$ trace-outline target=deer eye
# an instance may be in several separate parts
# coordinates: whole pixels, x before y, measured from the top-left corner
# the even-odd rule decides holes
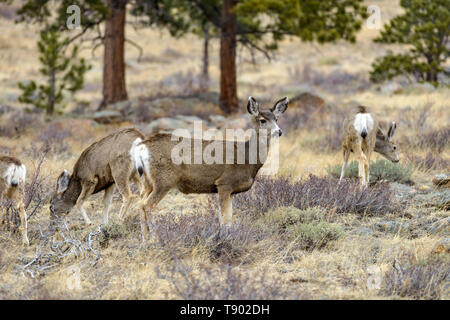
[[[265,119],[261,119],[260,122],[261,123],[263,124],[267,122],[266,121]]]
[[[393,149],[396,150],[397,149],[396,146],[393,146]]]

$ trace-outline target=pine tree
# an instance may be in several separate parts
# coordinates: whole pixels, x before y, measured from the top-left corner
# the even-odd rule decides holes
[[[395,54],[390,52],[385,56],[376,59],[372,66],[371,79],[374,82],[380,82],[391,79],[400,75],[411,77],[420,82],[430,82],[437,85],[438,77],[438,73],[444,72],[443,66],[450,54],[450,0],[401,0],[400,4],[406,11],[402,14],[393,18],[385,27],[380,36],[374,40],[380,43],[396,44],[395,43],[406,45],[411,48],[407,53]]]
[[[19,82],[18,85],[23,92],[19,99],[20,102],[31,104],[38,108],[45,109],[47,114],[53,114],[57,105],[61,103],[67,93],[74,93],[82,88],[84,84],[84,73],[91,68],[83,58],[79,59],[76,58],[78,50],[77,46],[73,47],[69,56],[65,56],[66,48],[70,41],[66,38],[61,41],[59,33],[55,30],[46,30],[40,32],[40,39],[38,43],[38,49],[40,54],[39,59],[42,65],[40,73],[47,78],[46,82],[38,85],[33,79],[27,83]]]
[[[220,59],[221,80],[220,85],[220,107],[227,113],[236,112],[238,108],[236,69],[236,51],[238,43],[253,52],[260,52],[268,58],[277,50],[277,44],[287,36],[295,36],[304,41],[315,41],[322,43],[343,39],[351,42],[355,42],[355,33],[361,28],[362,20],[367,16],[366,9],[362,4],[362,0],[253,0],[139,0],[141,7],[148,10],[142,10],[137,13],[148,15],[150,23],[165,27],[173,34],[184,35],[193,21],[207,21],[219,32],[221,40]]]

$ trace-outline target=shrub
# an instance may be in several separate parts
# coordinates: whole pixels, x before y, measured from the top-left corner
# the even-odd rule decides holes
[[[305,223],[321,221],[324,219],[327,219],[327,210],[321,207],[313,207],[302,210],[292,206],[287,207],[280,207],[270,210],[261,216],[260,221],[262,224],[274,228],[277,230],[285,230],[289,226],[300,223]]]
[[[252,273],[241,268],[227,265],[221,266],[212,266],[202,265],[196,270],[179,260],[162,268],[157,266],[156,271],[159,277],[166,280],[171,284],[179,298],[189,300],[209,300],[213,299],[226,300],[255,300],[278,299],[304,299],[308,297],[301,291],[299,286],[294,284],[284,284],[282,280],[277,276],[270,276],[267,270],[261,270]]]
[[[249,221],[245,219],[235,219],[231,228],[221,228],[218,221],[216,206],[210,203],[205,213],[200,213],[177,215],[172,213],[163,215],[155,215],[150,223],[150,231],[155,237],[154,247],[161,250],[165,254],[169,253],[171,257],[182,257],[198,249],[203,250],[207,253],[212,260],[220,260],[228,263],[241,262],[247,262],[257,257],[258,252],[256,246],[260,242],[268,237],[270,234],[258,226],[254,225]]]
[[[413,153],[405,155],[410,163],[419,169],[426,170],[439,170],[446,169],[450,167],[450,159],[442,157],[438,154],[432,152],[428,152],[425,157],[416,156]]]
[[[334,179],[310,175],[308,178],[296,181],[290,181],[289,178],[283,177],[270,178],[262,177],[258,178],[250,190],[244,193],[240,193],[234,197],[234,207],[246,215],[260,215],[274,208],[292,206],[299,209],[306,209],[319,206],[336,213],[354,213],[366,215],[383,215],[387,213],[394,213],[402,209],[402,205],[396,200],[387,184],[381,183],[371,188],[361,188],[357,181],[347,180],[340,184]]]
[[[102,233],[99,239],[100,246],[104,248],[108,246],[109,242],[109,240],[113,240],[126,237],[130,234],[130,232],[125,225],[117,223],[109,223],[111,224],[104,225],[101,229]]]
[[[370,163],[370,175],[369,180],[372,185],[378,181],[385,181],[403,183],[408,184],[412,184],[411,177],[413,170],[411,166],[405,166],[401,164],[395,164],[389,161],[385,160],[379,160]],[[353,178],[358,178],[358,161],[352,161],[348,166],[346,172],[346,177]],[[336,178],[340,177],[342,165],[336,165],[333,167],[329,167],[327,170],[330,175]]]
[[[444,294],[448,283],[450,271],[448,267],[448,258],[435,257],[419,261],[412,257],[407,258],[399,263],[395,263],[394,267],[386,273],[383,279],[382,287],[380,293],[389,296],[393,296],[410,297],[416,299],[445,299],[449,297]]]
[[[329,242],[337,239],[343,235],[343,229],[339,225],[322,221],[323,222],[308,223],[304,223],[296,224],[292,225],[287,228],[287,234],[289,239],[294,241],[299,244],[301,248],[308,249],[308,250],[319,249],[325,246]]]

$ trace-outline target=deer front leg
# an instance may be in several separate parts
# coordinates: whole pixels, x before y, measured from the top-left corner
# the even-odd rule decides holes
[[[350,153],[348,149],[344,149],[343,151],[343,155],[344,161],[342,166],[341,173],[340,177],[339,182],[340,183],[344,177],[348,162],[349,156]]]
[[[84,207],[84,202],[88,196],[89,197],[92,194],[95,189],[98,180],[96,177],[96,180],[91,182],[86,182],[82,183],[82,190],[80,195],[77,200],[76,205],[77,208],[82,214],[86,224],[88,225],[92,224],[92,223],[87,214]]]
[[[218,187],[218,193],[220,205],[220,209],[219,220],[221,226],[227,226],[227,227],[231,226],[232,220],[232,208],[231,189],[227,187]]]

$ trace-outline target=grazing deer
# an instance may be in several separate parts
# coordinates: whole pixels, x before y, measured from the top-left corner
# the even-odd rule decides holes
[[[17,207],[20,215],[21,223],[22,243],[29,246],[29,242],[27,232],[27,218],[23,202],[25,182],[26,172],[26,166],[18,159],[10,156],[0,155],[0,200],[7,198],[12,201],[13,205]],[[4,213],[1,218],[0,221],[5,221],[6,207]]]
[[[68,214],[74,206],[82,213],[86,224],[92,224],[83,205],[84,201],[91,195],[99,192],[105,190],[103,203],[105,208],[104,223],[108,223],[108,218],[109,210],[116,184],[123,198],[123,202],[119,214],[119,218],[123,218],[135,197],[130,190],[130,180],[140,184],[138,174],[142,175],[142,171],[137,173],[130,151],[134,141],[142,141],[145,137],[136,129],[126,128],[113,133],[94,143],[82,152],[74,167],[71,176],[66,169],[58,177],[55,191],[51,198],[50,212],[53,218]]]
[[[342,167],[340,181],[344,178],[350,152],[354,152],[358,160],[358,170],[362,186],[367,186],[369,182],[370,158],[372,151],[378,152],[389,160],[395,163],[399,161],[396,146],[392,141],[396,128],[396,123],[392,122],[386,134],[383,123],[378,122],[374,115],[368,112],[366,107],[359,105],[357,113],[350,118],[344,120],[344,127],[343,140],[342,144],[344,161]]]
[[[172,160],[172,153],[178,141],[173,141],[171,134],[156,134],[141,142],[135,144],[134,153],[137,170],[145,171],[144,177],[152,187],[138,205],[141,211],[143,237],[148,235],[148,229],[146,209],[153,209],[173,187],[184,193],[218,193],[220,208],[219,220],[221,225],[231,225],[232,207],[231,195],[249,190],[253,184],[256,175],[265,162],[260,160],[250,161],[251,152],[265,153],[267,157],[271,136],[281,136],[282,132],[277,123],[278,118],[284,113],[288,106],[288,98],[281,99],[269,110],[260,110],[259,105],[253,97],[249,97],[247,109],[252,118],[254,130],[248,141],[233,141],[227,142],[220,140],[220,148],[223,152],[220,157],[222,161],[206,164],[203,158],[198,165],[192,162],[177,164]],[[210,144],[212,140],[186,138],[191,142],[191,155],[195,153],[194,147],[200,145],[204,149]],[[245,150],[245,161],[239,161],[236,150]],[[233,157],[227,155],[228,142],[231,146]],[[258,150],[250,151],[251,146],[257,146]]]

